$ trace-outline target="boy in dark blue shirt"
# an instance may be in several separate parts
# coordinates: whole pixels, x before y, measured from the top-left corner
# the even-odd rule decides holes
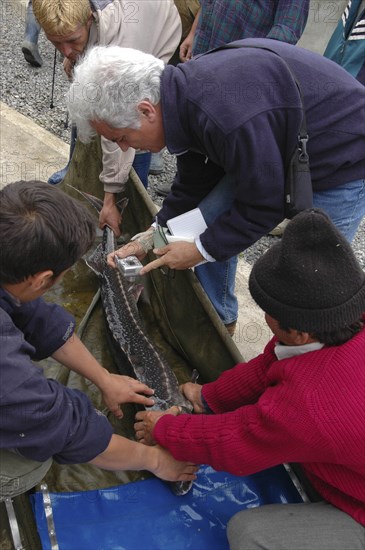
[[[84,206],[61,191],[45,183],[20,181],[7,185],[0,193],[0,244],[1,254],[0,277],[0,379],[0,449],[7,449],[29,459],[44,462],[52,456],[58,463],[78,463],[89,462],[104,469],[117,470],[148,470],[167,480],[194,480],[195,466],[176,461],[163,449],[156,447],[149,453],[137,443],[115,434],[106,417],[95,409],[86,395],[45,377],[43,371],[32,362],[51,356],[67,367],[92,381],[101,390],[106,405],[118,417],[122,416],[120,404],[128,401],[151,406],[153,390],[130,377],[111,374],[100,365],[74,333],[75,323],[73,317],[59,306],[45,302],[42,297],[89,248],[94,240],[94,221]]]

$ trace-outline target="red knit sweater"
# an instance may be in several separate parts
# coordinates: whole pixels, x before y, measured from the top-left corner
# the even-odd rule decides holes
[[[275,338],[270,341],[262,354],[247,363],[242,363],[222,374],[217,381],[204,385],[202,394],[215,415],[166,415],[157,422],[153,434],[156,441],[170,450],[175,458],[210,465],[216,469],[244,476],[282,463],[296,462],[301,464],[309,480],[321,496],[365,526],[365,328],[344,345],[324,348],[291,358],[278,360],[274,353]]]

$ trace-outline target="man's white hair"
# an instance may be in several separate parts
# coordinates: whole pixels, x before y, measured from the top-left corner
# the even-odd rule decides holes
[[[100,46],[90,49],[75,67],[73,82],[67,95],[69,113],[71,121],[76,124],[79,138],[86,143],[96,132],[90,125],[90,121],[102,121],[114,128],[128,128],[137,129],[141,126],[140,117],[137,107],[142,100],[148,100],[155,105],[160,101],[160,79],[164,66],[163,62],[153,56],[134,49],[113,46],[107,47]]]

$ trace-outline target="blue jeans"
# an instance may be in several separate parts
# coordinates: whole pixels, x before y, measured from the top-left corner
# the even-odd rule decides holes
[[[133,164],[133,168],[134,168],[144,187],[147,189],[148,185],[148,177],[149,169],[151,161],[151,152],[137,152],[134,159]]]
[[[235,280],[237,264],[237,257],[235,256],[226,261],[209,263],[204,264],[195,268],[195,273],[206,293],[224,324],[228,324],[235,321],[238,316],[238,302],[235,293]],[[207,225],[211,225],[218,216],[225,211],[230,209],[233,200],[235,185],[234,179],[226,174],[210,193],[198,204]]]
[[[354,239],[356,232],[361,221],[365,214],[365,179],[361,179],[344,184],[338,187],[323,191],[314,192],[313,197],[313,203],[316,208],[320,208],[326,212],[336,226],[350,242]]]
[[[346,238],[351,242],[362,219],[365,215],[365,180],[361,179],[324,191],[314,192],[313,201],[315,207],[323,209]],[[203,264],[195,269],[195,273],[217,312],[224,324],[228,324],[236,320],[238,316],[238,303],[235,294],[235,279],[237,264],[237,257],[233,257],[226,261]],[[233,201],[235,185],[233,179],[226,174],[209,195],[204,198],[199,205],[208,227],[222,212],[229,209]]]
[[[34,15],[31,1],[28,2],[27,11],[25,25],[25,39],[37,45],[40,31],[41,27]]]

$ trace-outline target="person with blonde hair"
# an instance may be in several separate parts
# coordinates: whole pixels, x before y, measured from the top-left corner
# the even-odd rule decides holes
[[[174,53],[180,41],[181,33],[181,20],[173,0],[136,0],[132,2],[125,0],[57,0],[33,0],[33,11],[47,38],[64,56],[64,70],[71,80],[75,63],[84,52],[96,45],[108,46],[112,45],[134,48],[150,54],[167,63]],[[115,205],[115,195],[124,189],[132,165],[135,159],[135,150],[131,149],[127,152],[122,153],[116,144],[101,137],[103,170],[100,175],[100,180],[104,185],[104,206],[100,213],[100,228],[107,224],[112,228],[116,236],[120,235],[121,214]],[[51,176],[49,183],[58,184],[66,174],[66,169]],[[143,182],[147,186],[148,165],[151,153],[146,152],[147,170],[140,176]],[[70,159],[76,139],[76,129],[74,128],[71,137]]]

